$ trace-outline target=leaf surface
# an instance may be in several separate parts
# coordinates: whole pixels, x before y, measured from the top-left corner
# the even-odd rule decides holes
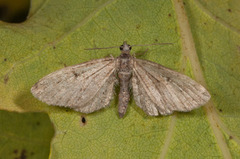
[[[44,111],[48,113],[55,127],[56,135],[51,144],[51,158],[181,158],[232,158],[240,158],[240,79],[240,49],[239,6],[239,2],[233,0],[228,2],[215,0],[211,2],[201,0],[179,1],[175,0],[171,1],[157,0],[150,1],[134,0],[108,0],[69,1],[57,0],[34,2],[28,20],[21,24],[11,24],[1,23],[0,30],[0,38],[2,45],[0,45],[0,109],[23,112],[30,111]],[[111,103],[109,108],[87,115],[64,108],[49,106],[37,100],[31,95],[30,88],[42,77],[60,68],[111,55],[117,57],[120,53],[119,48],[113,49],[87,51],[83,48],[118,46],[125,40],[130,44],[146,44],[166,42],[170,42],[174,45],[138,47],[133,47],[132,52],[139,53],[144,52],[148,47],[149,51],[139,58],[150,60],[188,75],[205,85],[213,97],[206,106],[188,113],[176,113],[171,116],[149,117],[131,100],[128,110],[124,119],[119,119],[117,112],[117,94]]]
[[[39,159],[48,158],[49,153],[50,149],[50,142],[54,134],[53,124],[49,121],[49,117],[44,113],[21,113],[11,112],[0,110],[0,154],[1,158],[8,159],[8,158],[25,159],[23,158]]]

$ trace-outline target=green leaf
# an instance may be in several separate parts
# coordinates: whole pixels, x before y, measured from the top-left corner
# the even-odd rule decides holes
[[[159,0],[144,1],[140,0],[121,0],[115,1],[100,0],[76,1],[50,0],[48,1],[40,1],[32,4],[34,9],[30,11],[31,15],[27,21],[21,24],[11,24],[1,23],[0,30],[0,37],[2,45],[0,45],[0,109],[23,112],[28,111],[44,111],[48,113],[55,127],[56,134],[51,144],[51,153],[50,158],[216,158],[240,158],[240,72],[240,54],[239,1],[213,1],[191,0],[183,2],[176,0],[171,1]],[[42,77],[60,68],[111,55],[117,57],[120,53],[118,48],[105,50],[85,51],[84,48],[119,46],[125,39],[130,44],[149,44],[159,42],[170,42],[174,45],[139,47],[133,47],[133,52],[143,52],[148,48],[148,52],[141,58],[153,61],[189,75],[206,86],[212,96],[211,100],[206,106],[188,113],[176,113],[170,116],[150,117],[144,114],[142,110],[134,104],[134,99],[130,103],[125,119],[119,119],[117,113],[117,94],[111,103],[109,108],[87,115],[64,108],[48,106],[34,98],[30,92],[30,88]]]
[[[47,114],[43,113],[23,113],[9,112],[1,110],[0,111],[0,158],[3,159],[13,158],[20,159],[30,158],[39,159],[47,158],[49,154],[50,148],[50,141],[53,136],[54,130],[52,125]]]

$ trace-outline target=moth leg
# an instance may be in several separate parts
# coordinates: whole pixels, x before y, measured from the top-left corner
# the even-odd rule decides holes
[[[133,53],[133,56],[136,57],[144,56],[148,51],[149,49],[148,48],[143,52],[141,52]]]

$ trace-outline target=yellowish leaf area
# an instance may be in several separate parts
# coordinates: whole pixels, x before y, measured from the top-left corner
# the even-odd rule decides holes
[[[0,131],[4,138],[0,138],[0,154],[14,155],[14,147],[9,144],[12,134],[25,127],[24,123],[13,126],[16,122],[11,122],[10,119],[18,118],[19,114],[6,111],[23,112],[22,116],[31,116],[22,119],[26,122],[32,123],[33,113],[25,114],[24,112],[47,112],[55,129],[55,135],[51,142],[50,155],[51,159],[82,158],[193,158],[240,158],[240,39],[240,21],[239,12],[240,2],[236,0],[226,1],[212,0],[211,2],[202,0],[191,0],[187,1],[175,0],[170,1],[162,0],[153,0],[149,1],[139,0],[89,0],[85,1],[44,0],[40,1],[32,1],[28,18],[24,23],[14,24],[0,22],[0,104],[1,114],[0,119],[3,124],[0,128],[4,130],[10,127],[9,131]],[[212,96],[211,101],[203,107],[188,113],[175,113],[171,116],[149,117],[137,106],[132,98],[127,113],[123,119],[119,119],[117,112],[117,98],[118,88],[109,108],[87,115],[64,108],[49,106],[39,101],[32,96],[30,89],[40,78],[60,68],[111,55],[115,57],[120,54],[119,49],[93,50],[87,51],[83,48],[105,47],[121,45],[125,40],[130,44],[173,43],[173,45],[136,46],[131,49],[137,54],[149,49],[147,53],[138,58],[147,59],[186,74],[202,84],[208,89]],[[32,141],[37,143],[40,137],[47,142],[53,133],[50,125],[44,132],[49,134],[42,137],[40,131],[25,128],[25,133],[35,132],[33,138],[26,139],[25,134],[14,135],[18,142],[26,143]],[[23,143],[16,153],[21,153],[23,149],[28,152],[32,152],[30,144],[24,148]],[[42,121],[48,119],[43,117]]]
[[[13,159],[42,158],[48,158],[49,153],[50,149],[50,142],[54,134],[54,130],[52,125],[47,114],[45,113],[23,113],[11,112],[0,110],[0,149],[0,159]]]

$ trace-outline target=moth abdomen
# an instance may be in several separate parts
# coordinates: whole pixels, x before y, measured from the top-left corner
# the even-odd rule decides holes
[[[118,75],[120,83],[119,101],[118,107],[119,117],[122,118],[126,112],[128,104],[130,99],[130,95],[129,86],[130,80],[132,75],[131,72],[119,72]]]

